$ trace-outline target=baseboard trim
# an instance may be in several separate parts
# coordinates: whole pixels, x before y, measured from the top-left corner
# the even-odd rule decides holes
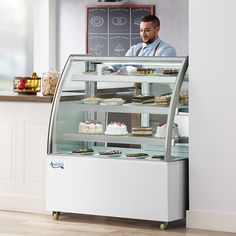
[[[207,212],[195,211],[189,210],[188,212],[187,210],[186,221],[186,226],[187,228],[191,228],[209,230],[219,231],[236,233],[236,214],[230,214],[215,212]]]
[[[12,195],[0,195],[0,210],[12,211],[16,211],[23,212],[32,213],[49,214],[49,213],[46,209],[45,204],[46,206],[46,200],[43,198],[36,197],[32,196]]]

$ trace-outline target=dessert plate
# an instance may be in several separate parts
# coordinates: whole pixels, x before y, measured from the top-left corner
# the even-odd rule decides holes
[[[141,155],[141,154],[137,156],[127,156],[130,154],[126,154],[126,158],[135,159],[145,159],[149,157],[150,157],[148,154],[144,155],[146,154]],[[134,153],[133,155],[135,155]],[[132,154],[132,153],[131,152],[131,154]]]
[[[145,159],[149,157],[150,156],[145,156],[131,157],[127,157],[126,155],[126,158],[133,159]]]
[[[121,157],[121,155],[122,153],[118,154],[113,154],[107,156],[109,157]]]
[[[87,100],[89,101],[82,101],[82,103],[87,104],[92,104],[90,105],[94,104],[95,104],[95,105],[100,103],[100,101],[91,101]]]
[[[99,104],[101,105],[120,105],[124,104],[125,101],[116,101],[118,102],[114,101],[104,101]]]
[[[123,105],[132,106],[156,106],[156,104],[154,103],[128,103]]]
[[[78,153],[76,154],[85,155],[94,155],[96,153],[94,152],[85,152],[83,153]]]

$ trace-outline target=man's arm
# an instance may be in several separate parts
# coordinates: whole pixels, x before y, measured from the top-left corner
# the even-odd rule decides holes
[[[129,50],[126,52],[125,56],[135,56],[135,46],[131,46]]]

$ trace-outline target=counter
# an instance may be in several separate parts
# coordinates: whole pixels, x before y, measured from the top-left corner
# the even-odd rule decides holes
[[[38,95],[24,95],[20,94],[20,95],[14,92],[6,91],[0,91],[0,101],[23,102],[32,102],[47,103],[51,103],[53,99],[53,96],[44,96],[40,94]]]
[[[0,159],[0,210],[5,210],[38,213],[47,213],[45,209],[45,171],[46,173],[45,163],[47,147],[47,134],[53,96],[31,95],[18,95],[12,92],[0,92],[0,148],[1,152]]]

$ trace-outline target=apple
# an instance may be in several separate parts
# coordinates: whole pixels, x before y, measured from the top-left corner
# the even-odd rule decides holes
[[[19,80],[17,83],[17,88],[20,89],[24,89],[25,88],[26,80]]]

